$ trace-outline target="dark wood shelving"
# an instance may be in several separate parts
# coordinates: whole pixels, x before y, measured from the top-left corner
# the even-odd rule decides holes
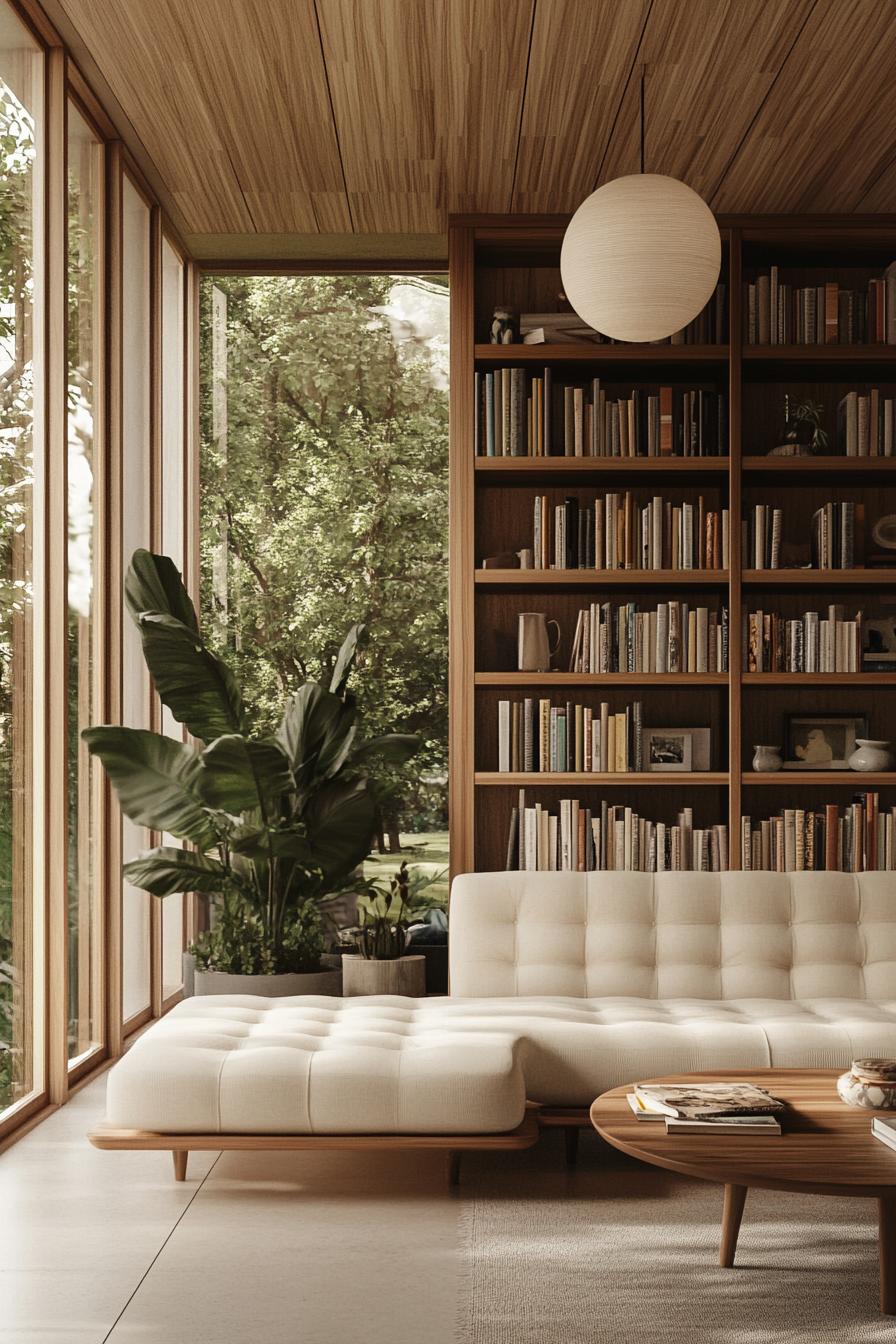
[[[557,299],[563,219],[534,217],[460,218],[451,230],[452,367],[451,372],[451,765],[452,860],[457,871],[504,866],[511,791],[523,787],[554,807],[559,799],[599,790],[669,823],[682,807],[692,806],[698,827],[727,820],[731,867],[740,867],[741,816],[798,804],[803,787],[817,806],[825,802],[824,788],[843,805],[856,791],[896,788],[896,773],[786,771],[765,775],[749,771],[750,743],[780,741],[788,712],[868,713],[871,736],[896,739],[896,673],[743,673],[743,614],[753,606],[776,606],[787,620],[834,601],[869,614],[896,612],[896,564],[890,568],[753,570],[743,567],[740,523],[745,507],[775,502],[785,509],[784,537],[808,542],[808,513],[836,495],[866,503],[866,533],[880,512],[896,512],[896,458],[825,455],[795,459],[762,455],[778,438],[785,394],[821,402],[834,446],[837,406],[847,391],[879,386],[882,397],[896,397],[896,345],[747,345],[744,340],[744,283],[770,264],[820,271],[829,256],[838,285],[862,289],[873,270],[870,254],[896,255],[896,231],[891,220],[740,216],[723,221],[729,342],[712,345],[481,344],[497,302],[520,312],[547,312]],[[522,367],[535,377],[545,365],[556,366],[555,382],[580,384],[599,376],[609,398],[626,397],[633,386],[655,392],[659,384],[726,392],[729,410],[728,456],[627,458],[475,457],[473,376],[504,365]],[[475,558],[531,546],[531,495],[540,490],[556,501],[594,486],[652,495],[654,482],[673,503],[705,495],[708,510],[729,509],[731,561],[727,570],[481,570]],[[643,692],[646,722],[712,727],[712,760],[732,763],[726,771],[624,773],[500,773],[475,767],[495,763],[497,699],[540,695],[558,704],[570,695],[611,701],[614,712]],[[659,674],[475,671],[513,665],[518,614],[540,610],[563,627],[559,666],[567,666],[578,611],[590,601],[637,602],[642,609],[673,598],[729,612],[729,672]]]
[[[475,361],[502,364],[515,363],[538,364],[569,363],[616,363],[629,364],[640,363],[671,364],[725,363],[729,357],[729,347],[725,345],[626,345],[562,343],[535,345],[520,344],[496,345],[479,343],[474,346]]]
[[[479,569],[474,572],[476,586],[511,587],[606,587],[647,586],[726,587],[729,582],[729,571],[711,570],[593,570]]]

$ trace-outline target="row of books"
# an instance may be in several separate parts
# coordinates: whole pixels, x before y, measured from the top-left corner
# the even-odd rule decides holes
[[[830,501],[813,513],[810,528],[811,567],[818,569],[847,569],[863,564],[865,504],[849,501]],[[757,569],[781,569],[783,521],[783,510],[768,504],[758,504],[748,510],[742,524],[743,555],[748,566]]]
[[[777,815],[755,822],[748,814],[742,817],[742,865],[745,870],[786,872],[799,871],[834,871],[851,872],[896,870],[896,808],[881,810],[878,793],[859,794],[842,811],[837,804],[830,804],[818,811],[786,807]]]
[[[758,345],[896,343],[896,267],[888,267],[884,277],[869,280],[865,290],[842,288],[835,280],[813,285],[796,286],[781,280],[778,266],[771,266],[768,274],[762,274],[745,286],[745,340]]]
[[[618,344],[615,339],[606,336],[583,323],[574,312],[521,313],[519,319],[520,336],[523,344],[577,343],[586,344]],[[668,338],[649,343],[655,345],[680,345],[725,343],[728,339],[727,310],[727,285],[720,282],[702,311],[685,328]]]
[[[595,497],[594,506],[582,506],[576,497],[567,497],[562,504],[552,505],[547,495],[536,495],[533,504],[532,564],[535,569],[638,569],[659,570],[726,569],[729,555],[729,510],[711,510],[702,494],[695,503],[676,504],[658,495],[640,506],[631,491]]]
[[[635,388],[627,398],[609,395],[597,377],[584,384],[558,383],[549,365],[539,374],[529,375],[524,368],[509,366],[475,374],[475,449],[477,456],[516,457],[520,456],[611,457],[698,457],[726,455],[728,448],[728,415],[726,394],[704,389],[681,389],[661,385],[656,392]]]
[[[541,772],[589,771],[600,772],[637,772],[643,769],[642,735],[643,705],[638,700],[621,711],[611,711],[608,703],[602,702],[598,708],[570,702],[557,706],[548,699],[525,698],[521,701],[498,701],[498,771],[532,771]]]
[[[866,395],[851,390],[839,401],[837,416],[837,437],[841,452],[850,457],[891,457],[894,453],[894,398],[882,397],[879,389],[873,387]]]
[[[569,664],[569,672],[595,674],[626,672],[641,673],[723,672],[728,670],[728,608],[723,605],[718,612],[705,607],[692,607],[686,602],[673,600],[658,604],[655,609],[640,610],[636,603],[593,603],[579,610]]]
[[[647,820],[629,807],[601,803],[599,809],[584,808],[577,799],[562,799],[556,815],[540,804],[526,806],[525,791],[521,789],[518,806],[513,807],[508,828],[506,869],[510,870],[537,871],[721,871],[728,868],[728,827],[694,828],[692,808],[684,808],[673,825]]]
[[[744,670],[752,672],[819,673],[853,673],[862,669],[862,613],[858,611],[853,619],[846,619],[844,607],[838,604],[828,605],[826,616],[816,611],[808,611],[798,618],[787,618],[780,613],[757,610],[747,613],[744,646]]]

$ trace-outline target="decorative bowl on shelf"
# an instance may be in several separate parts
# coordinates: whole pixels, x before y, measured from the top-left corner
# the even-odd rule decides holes
[[[842,1075],[837,1081],[838,1094],[844,1103],[855,1108],[878,1110],[896,1110],[896,1060],[881,1058],[854,1059],[850,1070]]]
[[[782,750],[779,745],[754,745],[754,755],[752,761],[752,768],[754,772],[763,773],[773,773],[781,770],[783,765],[782,756]]]
[[[856,738],[856,750],[848,757],[848,764],[850,769],[857,772],[872,772],[888,771],[893,769],[894,760],[890,741]]]

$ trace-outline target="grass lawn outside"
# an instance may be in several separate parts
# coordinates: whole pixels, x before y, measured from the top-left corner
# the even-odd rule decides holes
[[[365,877],[388,879],[397,872],[403,861],[407,862],[410,869],[419,869],[433,876],[443,874],[440,880],[430,890],[432,895],[447,902],[448,892],[449,835],[447,831],[439,832],[403,835],[401,853],[377,855],[365,860],[364,869]]]

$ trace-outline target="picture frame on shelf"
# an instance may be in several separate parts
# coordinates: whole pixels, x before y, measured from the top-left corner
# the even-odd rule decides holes
[[[643,730],[643,759],[647,772],[692,772],[692,740],[688,729],[666,728],[648,728]]]
[[[645,770],[658,772],[665,771],[689,771],[704,772],[710,770],[710,728],[677,727],[652,727],[642,729],[642,755]],[[688,764],[679,764],[678,759],[682,752]],[[681,750],[677,744],[685,740],[688,745]],[[665,763],[671,754],[673,758],[672,763]]]
[[[896,614],[866,618],[863,624],[862,639],[862,670],[866,672],[896,672]]]
[[[817,771],[849,771],[848,759],[855,750],[857,737],[868,737],[868,715],[859,713],[842,715],[834,714],[790,714],[785,717],[785,751],[784,770]]]

